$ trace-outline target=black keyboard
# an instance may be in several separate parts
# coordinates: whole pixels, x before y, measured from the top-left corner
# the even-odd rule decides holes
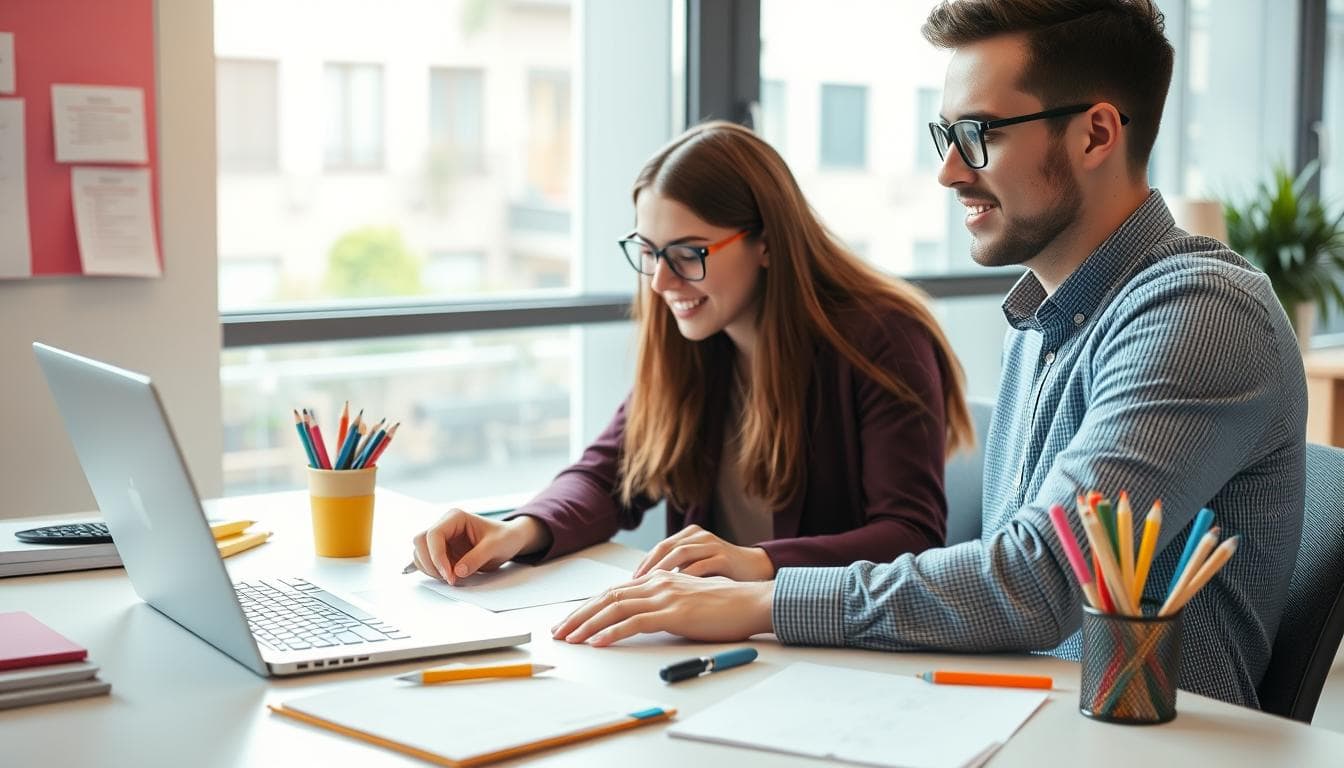
[[[276,650],[303,650],[380,642],[392,639],[406,639],[410,635],[300,577],[235,583],[235,590],[256,641]]]
[[[45,544],[88,544],[109,543],[113,541],[106,524],[101,522],[91,522],[48,526],[18,531],[15,534],[16,538],[26,543]]]

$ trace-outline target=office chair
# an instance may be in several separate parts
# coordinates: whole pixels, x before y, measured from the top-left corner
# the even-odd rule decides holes
[[[1258,690],[1261,710],[1310,724],[1344,632],[1344,450],[1308,443],[1306,458],[1306,499],[1301,542],[1269,664]]]
[[[975,432],[976,443],[973,449],[957,454],[949,459],[945,466],[945,492],[948,505],[947,546],[980,538],[982,522],[983,470],[984,449],[994,408],[993,401],[972,399],[968,403]]]

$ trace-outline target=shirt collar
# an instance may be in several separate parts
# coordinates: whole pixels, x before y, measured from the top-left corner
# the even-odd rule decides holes
[[[1128,279],[1153,248],[1174,227],[1174,221],[1160,193],[1154,189],[1142,205],[1092,253],[1060,286],[1052,296],[1047,297],[1045,289],[1032,271],[1027,270],[1005,297],[1002,308],[1008,323],[1019,330],[1050,330],[1079,326],[1099,310],[1102,300]]]

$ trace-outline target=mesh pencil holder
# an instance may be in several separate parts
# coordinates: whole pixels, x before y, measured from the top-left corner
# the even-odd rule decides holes
[[[1080,705],[1080,712],[1091,719],[1120,724],[1156,724],[1168,722],[1176,717],[1175,703],[1180,664],[1181,611],[1169,617],[1131,617],[1107,613],[1083,606]]]

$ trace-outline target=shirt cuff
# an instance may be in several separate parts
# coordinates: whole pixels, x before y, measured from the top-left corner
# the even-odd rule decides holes
[[[777,573],[773,605],[773,629],[780,642],[789,645],[803,645],[840,647],[845,645],[843,598],[842,589],[847,567],[804,567],[800,568],[783,568]]]

